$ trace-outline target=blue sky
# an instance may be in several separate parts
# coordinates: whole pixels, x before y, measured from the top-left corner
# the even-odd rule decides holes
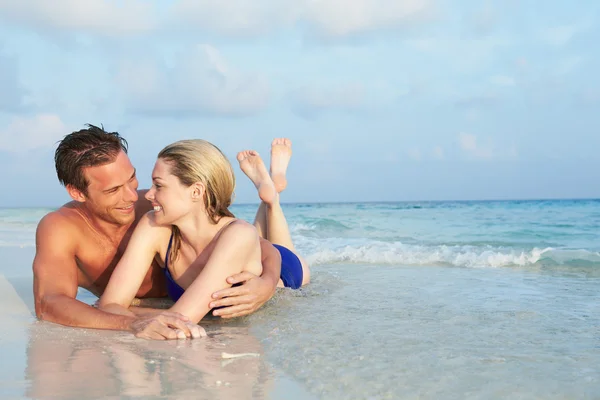
[[[169,1],[113,0],[0,0],[0,167],[5,173],[0,206],[57,206],[69,199],[55,177],[52,158],[57,139],[89,122],[122,133],[129,141],[131,158],[138,171],[141,185],[147,187],[157,152],[168,143],[185,138],[204,138],[218,145],[234,162],[236,151],[253,147],[267,158],[272,137],[289,136],[295,144],[288,189],[281,198],[285,202],[600,197],[600,116],[600,50],[600,2],[428,0],[173,0]],[[236,192],[237,202],[256,202],[253,187],[240,172]]]

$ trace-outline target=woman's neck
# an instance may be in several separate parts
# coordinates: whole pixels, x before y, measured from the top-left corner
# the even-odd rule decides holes
[[[179,229],[182,237],[182,242],[191,247],[195,250],[196,254],[200,254],[205,247],[210,243],[222,226],[222,219],[216,224],[204,213],[191,217],[177,223],[176,225]]]

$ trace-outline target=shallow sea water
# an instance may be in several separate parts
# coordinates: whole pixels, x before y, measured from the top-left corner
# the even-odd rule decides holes
[[[597,288],[581,278],[548,276],[520,271],[450,269],[441,267],[410,267],[381,270],[363,266],[344,266],[336,271],[321,274],[306,296],[283,300],[286,312],[280,312],[280,307],[266,308],[263,318],[267,328],[261,334],[271,333],[269,350],[273,361],[320,398],[430,398],[461,399],[518,398],[534,399],[600,398],[600,303]]]
[[[0,395],[5,398],[74,398],[121,397],[167,398],[472,399],[600,399],[600,201],[540,201],[536,202],[480,202],[313,205],[285,205],[296,247],[313,265],[313,283],[299,291],[281,290],[266,306],[251,316],[228,322],[212,319],[205,323],[210,337],[202,341],[158,343],[137,340],[125,333],[72,329],[35,321],[31,315],[31,263],[35,225],[46,210],[0,210],[0,271],[11,285],[0,287],[2,314],[7,323],[0,337],[0,349],[6,362],[1,368]],[[260,354],[232,361],[221,359],[221,352]],[[256,206],[237,206],[235,213],[250,220]],[[80,299],[92,303],[96,298],[81,290]]]

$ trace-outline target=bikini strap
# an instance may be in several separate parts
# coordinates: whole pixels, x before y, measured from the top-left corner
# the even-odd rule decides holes
[[[218,231],[217,235],[219,236],[231,225],[239,220],[238,218],[234,218],[234,219],[225,225]]]
[[[174,235],[172,231],[169,241],[168,246],[165,257],[165,268],[168,272],[168,263],[169,257]],[[224,226],[219,230],[218,235],[221,235],[222,232],[233,223],[239,220],[238,218],[234,218],[234,219]]]
[[[172,245],[174,233],[172,232],[170,237],[167,250],[165,256],[165,268],[168,272],[168,263],[170,252],[171,247]]]
[[[237,218],[235,218],[227,224],[222,228],[221,227],[221,231],[222,231],[235,222],[236,222],[240,219]]]

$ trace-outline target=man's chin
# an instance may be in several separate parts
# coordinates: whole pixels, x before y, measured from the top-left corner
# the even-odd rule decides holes
[[[111,213],[112,218],[118,223],[122,225],[126,225],[132,223],[135,219],[135,211],[134,211],[130,213],[123,213],[118,210],[115,212]]]

